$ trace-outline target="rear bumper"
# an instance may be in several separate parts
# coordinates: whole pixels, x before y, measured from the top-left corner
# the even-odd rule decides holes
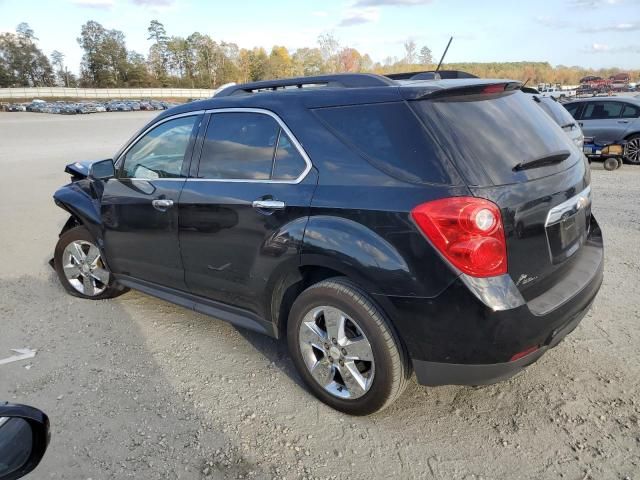
[[[529,354],[514,361],[490,364],[460,364],[433,362],[413,359],[413,366],[419,384],[430,386],[453,385],[487,385],[505,380],[513,376],[535,362],[548,350],[556,346],[570,333],[576,328],[589,309],[590,303],[587,308],[574,317],[570,322],[561,329],[553,332],[548,343]]]
[[[595,220],[589,240],[567,274],[551,288],[537,297],[526,301],[514,293],[514,288],[497,288],[504,284],[487,283],[490,288],[481,289],[481,282],[475,285],[460,278],[435,298],[391,297],[378,298],[396,327],[408,350],[419,383],[426,385],[441,385],[452,384],[475,385],[494,383],[512,376],[534,362],[548,350],[556,345],[577,326],[588,311],[600,288],[603,279],[604,257],[601,232]],[[535,348],[532,352],[511,362],[513,357]]]

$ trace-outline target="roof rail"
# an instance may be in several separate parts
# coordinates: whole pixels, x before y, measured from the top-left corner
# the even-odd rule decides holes
[[[455,70],[441,70],[437,71],[427,71],[409,72],[388,74],[385,76],[393,80],[434,80],[447,79],[470,78],[478,78],[478,77],[467,72]]]
[[[365,73],[355,73],[353,74],[337,74],[303,77],[299,77],[271,80],[260,81],[230,86],[216,93],[214,97],[223,97],[235,95],[243,95],[268,90],[274,91],[286,88],[325,87],[330,87],[351,88],[385,86],[394,85],[393,80],[385,76]]]

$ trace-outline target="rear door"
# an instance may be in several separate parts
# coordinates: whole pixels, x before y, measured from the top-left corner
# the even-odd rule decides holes
[[[624,106],[622,102],[602,100],[603,101],[590,101],[585,103],[581,115],[580,121],[584,134],[587,136],[595,138],[595,142],[599,144],[607,144],[623,139],[626,128],[624,121],[621,117]]]
[[[625,103],[620,122],[625,129],[623,135],[625,137],[632,133],[638,132],[640,129],[640,105]]]
[[[501,208],[507,244],[508,272],[525,297],[550,287],[561,273],[563,266],[580,251],[586,241],[590,217],[589,174],[583,154],[554,121],[525,94],[518,91],[498,94],[443,96],[429,100],[411,102],[417,113],[425,120],[425,124],[441,142],[443,149],[460,170],[474,195],[491,200]]]
[[[111,270],[115,273],[122,274],[170,287],[185,290],[184,273],[178,242],[178,199],[187,176],[193,144],[193,132],[197,131],[202,115],[196,112],[171,118],[160,122],[143,134],[128,147],[119,158],[116,178],[107,180],[101,202],[101,213],[104,232],[104,247]]]
[[[223,109],[210,114],[202,142],[199,162],[195,162],[180,199],[180,242],[187,286],[192,293],[216,301],[245,308],[263,317],[268,300],[264,294],[274,287],[270,283],[273,274],[279,271],[297,267],[302,237],[317,176],[308,158],[291,132],[277,116],[267,110]]]

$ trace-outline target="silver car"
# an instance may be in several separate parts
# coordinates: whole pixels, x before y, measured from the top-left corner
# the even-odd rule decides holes
[[[627,141],[625,158],[629,163],[640,164],[640,98],[632,97],[619,97],[599,98],[595,98],[575,100],[564,105],[569,112],[578,122],[586,137],[594,137],[594,141],[599,144],[607,144],[623,140]]]

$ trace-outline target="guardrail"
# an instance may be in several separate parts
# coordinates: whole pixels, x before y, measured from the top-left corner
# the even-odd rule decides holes
[[[28,100],[36,98],[70,98],[93,99],[118,99],[131,98],[135,99],[158,98],[208,98],[213,96],[218,89],[194,89],[172,88],[82,88],[50,87],[41,87],[21,88],[0,88],[0,99],[23,99]]]

